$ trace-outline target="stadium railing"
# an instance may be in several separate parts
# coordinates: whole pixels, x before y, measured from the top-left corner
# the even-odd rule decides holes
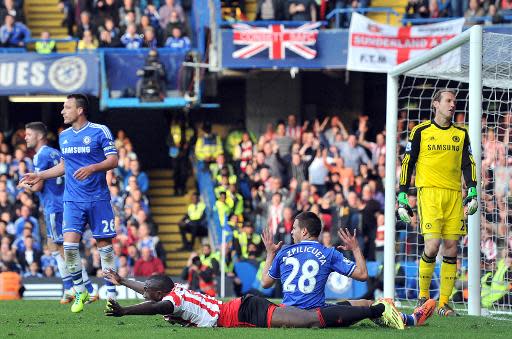
[[[215,218],[213,212],[216,199],[214,191],[214,184],[212,180],[210,172],[206,164],[202,161],[197,161],[195,164],[195,173],[200,195],[206,205],[209,236],[211,243],[216,247],[220,245],[222,240],[222,230],[218,218]]]
[[[340,28],[340,14],[350,14],[355,12],[360,14],[373,13],[386,13],[386,19],[388,24],[390,21],[390,15],[399,16],[401,15],[398,12],[392,8],[386,7],[371,7],[369,8],[337,8],[333,10],[327,14],[326,19],[329,20],[335,17],[335,28]]]
[[[403,18],[401,21],[404,26],[409,24],[414,25],[429,24],[447,21],[462,18],[460,17],[445,17],[441,18]],[[465,18],[466,21],[477,24],[492,20],[492,16],[480,16],[478,17],[471,17]],[[512,15],[506,15],[502,17],[505,22],[502,24],[506,24],[512,22]],[[496,25],[501,25],[499,24],[493,24]]]

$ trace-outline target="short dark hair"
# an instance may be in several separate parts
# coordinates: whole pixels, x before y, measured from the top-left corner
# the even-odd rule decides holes
[[[77,108],[82,108],[84,112],[87,116],[89,108],[89,102],[87,96],[82,94],[75,93],[67,96],[67,99],[75,99],[76,104]]]
[[[322,222],[320,218],[313,212],[308,211],[304,212],[298,214],[295,218],[296,221],[298,221],[298,225],[300,229],[306,228],[308,232],[311,236],[318,237],[322,230]]]
[[[433,104],[435,101],[440,102],[443,93],[450,93],[456,96],[456,91],[453,89],[448,88],[445,88],[441,89],[436,92],[435,93],[432,99],[432,108],[434,107]]]
[[[174,284],[173,280],[169,277],[165,275],[154,275],[149,278],[152,282],[153,288],[157,289],[166,293],[168,293],[174,288]]]
[[[25,127],[27,129],[31,129],[40,133],[46,138],[47,134],[47,127],[43,122],[37,121],[35,122],[31,122],[26,124]]]

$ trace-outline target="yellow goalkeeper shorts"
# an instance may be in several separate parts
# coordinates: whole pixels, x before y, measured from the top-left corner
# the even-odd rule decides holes
[[[464,216],[464,212],[461,192],[448,189],[432,187],[422,187],[418,189],[418,209],[420,224],[420,230],[426,239],[431,238],[455,240],[467,233],[467,228]]]

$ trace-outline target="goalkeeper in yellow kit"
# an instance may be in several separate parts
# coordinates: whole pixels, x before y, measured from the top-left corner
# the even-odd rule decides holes
[[[416,182],[420,228],[425,240],[424,252],[421,257],[419,267],[419,294],[418,307],[430,298],[429,289],[437,255],[442,241],[443,243],[443,259],[441,271],[440,295],[438,309],[438,314],[442,316],[456,316],[455,311],[447,304],[456,280],[457,243],[460,237],[466,235],[467,229],[464,213],[464,205],[467,206],[466,214],[473,215],[478,208],[476,184],[476,167],[472,154],[467,130],[452,124],[452,119],[455,112],[456,98],[455,92],[449,89],[443,89],[436,92],[431,103],[436,115],[433,119],[422,123],[413,128],[410,133],[401,169],[398,213],[402,221],[410,223],[412,211],[409,205],[407,195],[413,170],[416,165]],[[461,189],[461,180],[462,174],[469,192],[463,204]]]

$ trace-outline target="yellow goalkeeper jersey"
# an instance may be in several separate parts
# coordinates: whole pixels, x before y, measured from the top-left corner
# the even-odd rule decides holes
[[[402,163],[400,181],[400,192],[408,192],[410,182],[414,167],[416,167],[416,187],[432,187],[443,188],[457,191],[461,191],[461,177],[463,173],[467,187],[476,187],[476,166],[471,151],[469,137],[466,129],[452,125],[445,127],[438,126],[432,119],[415,126],[410,133],[404,157]]]

